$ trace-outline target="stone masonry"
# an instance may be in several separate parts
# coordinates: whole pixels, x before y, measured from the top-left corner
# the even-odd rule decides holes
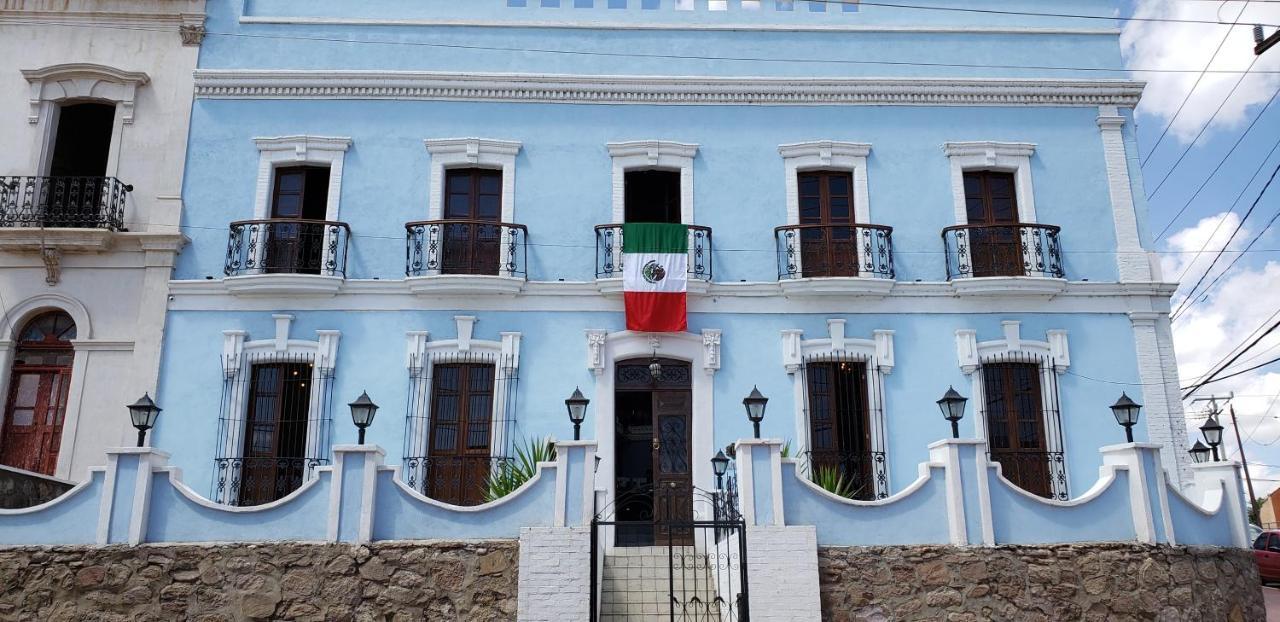
[[[383,622],[418,620],[515,620],[518,544],[508,541],[381,543],[365,546],[288,543],[273,544],[19,548],[0,550],[0,621],[70,621],[135,622],[186,620],[206,622],[261,620]]]
[[[1198,621],[1263,622],[1265,617],[1258,573],[1249,550],[1124,544],[1005,546],[993,548],[962,548],[942,546],[889,547],[826,547],[819,549],[823,620],[831,622],[878,622],[896,620],[945,620],[959,622],[990,620],[1032,622],[1066,620],[1101,621]]]

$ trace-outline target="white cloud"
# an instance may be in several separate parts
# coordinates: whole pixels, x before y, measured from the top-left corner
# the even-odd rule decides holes
[[[1237,27],[1199,24],[1127,21],[1121,37],[1122,48],[1129,67],[1148,69],[1203,69],[1229,29],[1229,36],[1210,69],[1244,71],[1254,61],[1252,26],[1255,22],[1280,23],[1280,4],[1255,2],[1247,5],[1239,0],[1220,2],[1172,2],[1168,0],[1136,0],[1134,16],[1233,22],[1239,18]],[[1238,74],[1207,73],[1172,126],[1166,141],[1171,138],[1188,143],[1209,119],[1239,78]],[[1163,126],[1172,117],[1198,77],[1199,73],[1140,73],[1135,77],[1149,82],[1140,107],[1141,112],[1157,117]],[[1280,84],[1280,74],[1259,74],[1246,77],[1235,94],[1218,115],[1211,130],[1238,126],[1245,120],[1250,108],[1265,103]],[[1280,55],[1274,51],[1259,58],[1254,70],[1280,70]]]

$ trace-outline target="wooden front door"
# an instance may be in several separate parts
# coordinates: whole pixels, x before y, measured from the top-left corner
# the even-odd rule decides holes
[[[1005,477],[1025,490],[1044,497],[1052,497],[1052,492],[1039,369],[1037,363],[1000,363],[983,365],[983,373],[989,448],[991,459],[1000,463]]]
[[[692,529],[681,524],[693,521],[692,503],[693,499],[691,464],[691,431],[692,397],[689,391],[654,391],[652,395],[654,440],[652,453],[655,496],[654,500],[656,525],[655,538],[658,545],[672,544],[685,545],[692,543]]]
[[[857,238],[855,228],[852,175],[846,171],[811,171],[798,173],[799,225],[807,225],[801,228],[801,268],[804,277],[858,276]]]
[[[76,327],[70,317],[60,310],[42,314],[29,322],[19,331],[3,419],[0,423],[0,464],[47,475],[55,475],[71,377],[74,354],[71,342],[76,336]]]
[[[330,171],[329,167],[301,166],[276,169],[272,206],[272,221],[263,237],[266,245],[263,265],[267,272],[282,273],[319,274],[324,266],[325,227]]]
[[[1020,276],[1025,274],[1019,228],[1014,175],[1010,173],[987,171],[973,171],[964,173],[964,186],[968,225],[970,260],[974,277],[995,276]]]
[[[691,444],[693,416],[692,411],[691,368],[687,362],[659,358],[662,372],[656,381],[650,372],[650,358],[618,363],[615,375],[615,482],[614,519],[618,521],[616,542],[618,546],[641,546],[689,543],[693,532],[686,526],[693,518],[693,501]]]
[[[499,271],[502,230],[500,225],[502,209],[502,171],[486,169],[455,169],[446,171],[446,193],[443,217],[447,222],[444,226],[442,257],[442,273],[449,274],[496,275]]]
[[[302,485],[308,468],[306,454],[312,364],[305,363],[268,363],[253,365],[240,479],[238,501],[240,505],[259,505],[280,499]]]
[[[429,447],[425,476],[425,492],[432,499],[460,505],[476,505],[483,502],[488,479],[492,469],[491,442],[495,366],[491,364],[437,364],[433,366],[431,416]]]

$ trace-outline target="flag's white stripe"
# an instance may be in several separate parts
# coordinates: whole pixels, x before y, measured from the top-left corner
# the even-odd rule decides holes
[[[686,292],[687,288],[688,255],[684,253],[673,254],[663,253],[623,253],[624,271],[624,292],[656,292],[677,293]],[[644,278],[644,267],[654,261],[665,270],[665,278],[655,283],[651,283]]]

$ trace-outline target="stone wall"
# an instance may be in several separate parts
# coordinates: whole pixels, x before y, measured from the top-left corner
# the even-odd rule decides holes
[[[1092,544],[1084,545],[1008,546],[993,548],[964,548],[940,546],[885,547],[826,547],[819,549],[823,620],[834,622],[876,622],[894,620],[1016,620],[1029,622],[1063,620],[1110,621],[1144,620],[1262,622],[1265,618],[1259,578],[1251,552],[1243,549],[1155,546],[1128,544]]]
[[[0,550],[0,621],[68,621],[136,622],[185,620],[213,622],[265,619],[303,621],[515,620],[518,544],[509,541],[385,543],[363,546],[289,543],[254,545],[23,548]]]
[[[47,502],[61,495],[74,486],[71,483],[41,475],[0,465],[0,509],[15,509],[31,507]]]

